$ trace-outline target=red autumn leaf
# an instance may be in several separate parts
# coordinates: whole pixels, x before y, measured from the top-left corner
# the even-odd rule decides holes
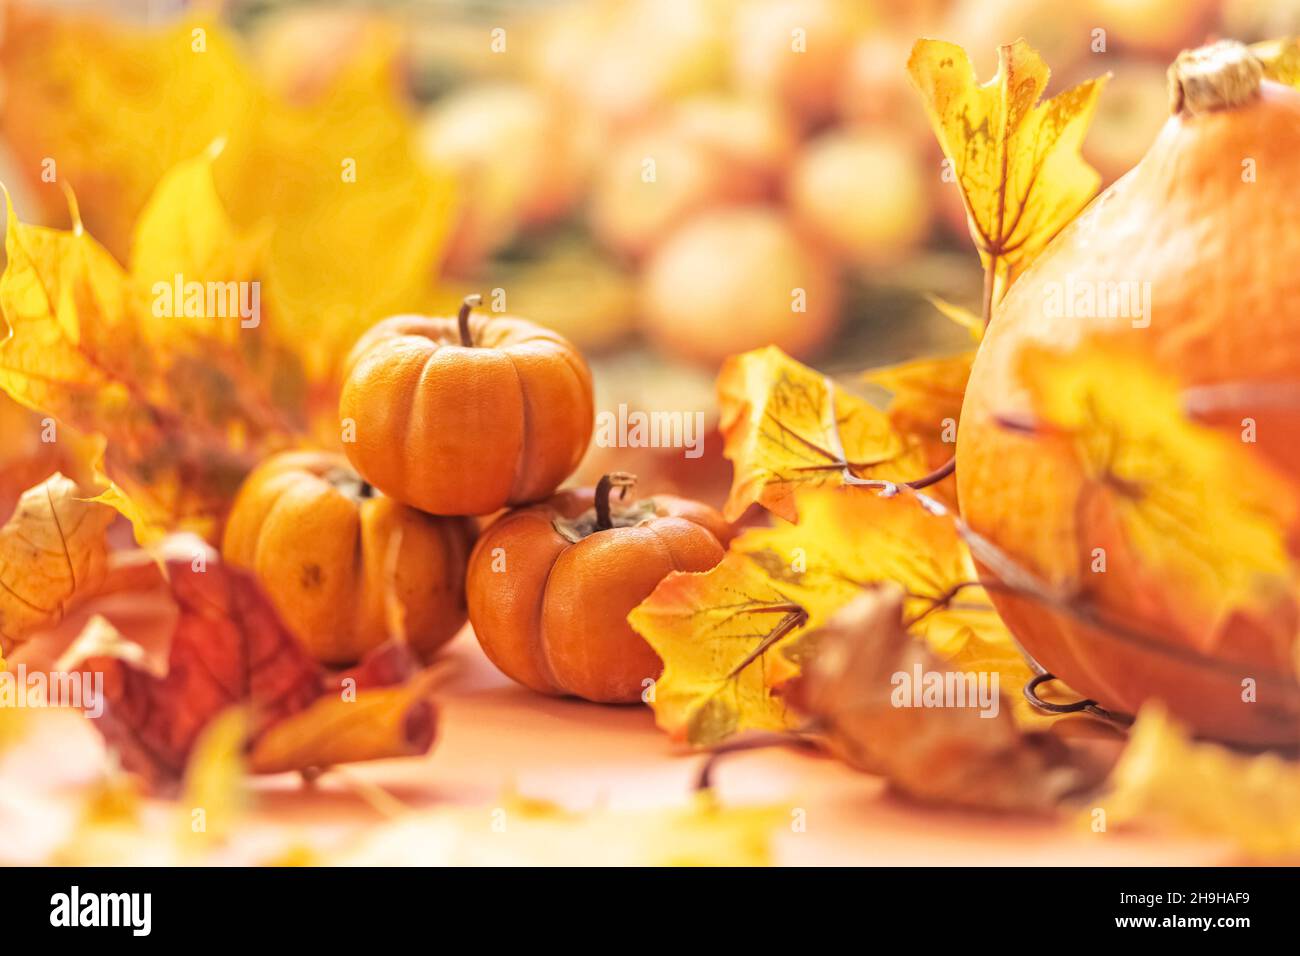
[[[330,675],[284,626],[252,576],[225,564],[195,536],[175,536],[163,542],[161,570],[141,552],[118,553],[103,589],[58,628],[24,646],[24,664],[53,669],[103,675],[103,714],[93,721],[127,769],[158,785],[180,780],[198,737],[213,719],[234,705],[251,712],[248,745],[256,754],[269,747],[275,758],[254,762],[254,769],[268,772],[325,766],[337,762],[423,753],[432,743],[436,719],[430,697],[429,672],[420,673],[409,649],[396,643],[379,647],[351,670]],[[322,735],[318,724],[327,719],[337,733]],[[347,736],[345,748],[329,737]]]
[[[208,722],[232,705],[243,704],[252,709],[252,736],[309,705],[323,691],[323,674],[318,665],[282,624],[251,576],[220,563],[194,539],[194,554],[185,555],[173,547],[163,565],[166,587],[178,611],[166,656],[165,675],[160,677],[120,650],[141,647],[125,635],[116,652],[100,639],[90,642],[94,630],[85,629],[61,659],[62,667],[104,674],[104,713],[95,723],[111,746],[118,751],[125,767],[152,780],[180,778],[194,742]]]

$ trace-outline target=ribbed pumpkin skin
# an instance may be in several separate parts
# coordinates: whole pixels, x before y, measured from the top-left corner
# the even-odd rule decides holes
[[[390,637],[387,603],[392,597],[400,601],[407,637],[415,651],[426,657],[456,634],[467,618],[464,590],[466,564],[478,530],[471,519],[430,516],[380,495],[364,498],[355,493],[361,482],[343,456],[319,452],[291,452],[274,456],[250,474],[241,488],[225,527],[222,550],[226,561],[253,572],[288,627],[322,663],[351,664]]]
[[[1177,633],[1162,610],[1181,600],[1148,578],[1143,588],[1133,586],[1142,559],[1127,553],[1118,534],[1082,489],[1082,476],[1063,450],[998,426],[991,415],[1027,415],[1030,402],[1015,378],[1018,357],[1026,345],[1068,350],[1099,331],[1142,352],[1154,365],[1191,386],[1218,382],[1300,382],[1300,92],[1264,81],[1259,98],[1240,107],[1194,116],[1172,116],[1141,163],[1084,211],[1016,282],[996,310],[972,371],[961,419],[956,455],[960,510],[972,528],[1051,583],[1080,580],[1109,617],[1161,634],[1174,647],[1192,648],[1207,638]],[[1271,690],[1254,703],[1242,702],[1242,679],[1263,674],[1293,675],[1294,620],[1234,621],[1212,652],[1226,667],[1192,666],[1169,654],[1145,651],[1044,610],[1039,604],[993,592],[997,608],[1027,651],[1076,690],[1116,710],[1134,714],[1147,698],[1162,698],[1177,717],[1207,735],[1255,744],[1300,739],[1300,694]],[[1050,317],[1042,307],[1050,289],[1128,280],[1151,283],[1150,327],[1135,329],[1130,318]],[[1300,476],[1300,416],[1255,406],[1225,411],[1215,422],[1237,436],[1247,415],[1258,423],[1258,448],[1293,475]],[[1091,551],[1106,548],[1107,572],[1091,574]],[[1246,159],[1253,160],[1257,182],[1242,181]]]
[[[471,557],[468,575],[470,620],[484,652],[503,673],[529,688],[548,695],[569,695],[604,703],[627,703],[640,701],[646,679],[656,679],[663,669],[661,660],[625,619],[672,570],[705,572],[721,561],[731,529],[717,512],[698,503],[666,495],[654,496],[655,516],[636,526],[599,530],[574,543],[555,529],[555,519],[575,519],[593,506],[592,490],[563,492],[542,503],[505,514],[483,534]],[[505,561],[502,570],[493,570],[498,559]]]
[[[355,426],[355,441],[344,442],[345,452],[357,470],[384,494],[434,515],[483,515],[517,504],[536,501],[552,493],[576,468],[590,439],[594,421],[591,374],[575,348],[559,335],[519,318],[476,314],[469,318],[474,347],[462,346],[456,319],[400,316],[381,321],[360,338],[349,357],[340,402],[340,419]]]

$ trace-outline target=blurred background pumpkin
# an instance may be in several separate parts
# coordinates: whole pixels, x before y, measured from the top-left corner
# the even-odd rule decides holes
[[[561,333],[589,357],[596,385],[596,409],[701,410],[713,425],[712,378],[725,355],[771,341],[883,401],[850,373],[923,355],[954,353],[970,347],[967,333],[940,316],[925,298],[929,293],[978,309],[981,279],[956,187],[943,176],[942,160],[904,66],[914,37],[942,37],[964,45],[984,78],[993,73],[997,45],[1024,36],[1054,69],[1049,94],[1103,71],[1113,73],[1084,149],[1109,184],[1144,156],[1167,114],[1164,69],[1181,48],[1223,33],[1247,41],[1300,32],[1300,3],[1271,0],[757,0],[229,0],[219,9],[257,83],[293,107],[307,108],[364,57],[381,33],[394,42],[390,74],[421,161],[448,174],[455,187],[446,239],[428,278],[427,301],[409,303],[409,310],[446,315],[469,292],[481,292],[494,311],[524,315]],[[50,155],[49,103],[78,73],[56,57],[54,33],[15,18],[13,10],[90,17],[155,30],[201,9],[187,0],[19,0],[7,5],[0,45],[0,174],[26,218],[67,224],[63,191],[41,178],[41,159]],[[646,485],[720,504],[728,473],[715,435],[699,459],[683,460],[682,449],[591,448],[574,482],[592,484],[618,455],[631,456]],[[59,170],[76,190],[88,229],[122,257],[128,252],[133,196],[110,178],[81,172],[68,149],[84,150],[94,171],[109,161],[94,143],[62,144]]]

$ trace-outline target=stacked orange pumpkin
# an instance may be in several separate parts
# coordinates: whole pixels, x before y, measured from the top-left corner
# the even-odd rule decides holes
[[[524,319],[475,313],[478,297],[468,297],[456,317],[397,316],[378,323],[359,339],[346,363],[340,409],[346,456],[300,452],[277,456],[248,477],[228,520],[223,547],[228,560],[257,574],[286,623],[323,662],[348,664],[387,639],[389,602],[397,598],[410,645],[426,656],[451,638],[469,617],[486,654],[505,674],[534,690],[604,702],[635,702],[663,665],[626,621],[626,616],[672,570],[705,571],[721,560],[729,526],[709,507],[669,496],[625,501],[631,476],[607,476],[597,488],[553,494],[576,468],[590,441],[594,421],[591,374],[583,358],[563,337]],[[508,509],[474,547],[476,517]]]

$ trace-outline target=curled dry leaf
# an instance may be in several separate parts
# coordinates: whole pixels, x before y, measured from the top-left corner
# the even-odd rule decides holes
[[[970,230],[987,272],[986,298],[994,302],[1016,276],[1095,194],[1101,176],[1082,159],[1080,148],[1106,77],[1090,80],[1039,103],[1051,73],[1042,59],[1023,39],[1000,48],[998,73],[982,86],[966,53],[959,45],[924,38],[915,44],[907,66],[913,83],[921,93],[931,125],[956,178],[966,209]]]
[[[956,671],[905,629],[905,594],[897,585],[882,585],[853,598],[822,631],[807,638],[817,646],[789,693],[792,704],[814,721],[834,753],[853,767],[885,778],[899,791],[920,801],[995,811],[1052,812],[1067,797],[1090,788],[1100,781],[1102,770],[1081,753],[1071,751],[1056,736],[1019,730],[992,674]]]
[[[363,760],[424,752],[432,744],[434,720],[427,677],[411,677],[408,653],[386,645],[352,671],[331,680],[282,624],[252,577],[226,565],[194,536],[172,536],[161,544],[162,570],[150,563],[122,561],[99,596],[82,607],[63,629],[71,635],[54,666],[58,670],[81,670],[103,675],[104,713],[95,722],[126,768],[157,784],[175,783],[187,770],[198,741],[219,716],[234,707],[246,711],[249,767],[258,773],[319,767],[343,760]]]
[[[305,709],[272,726],[254,742],[248,761],[253,772],[270,773],[352,762],[424,754],[433,744],[437,725],[436,710],[430,696],[436,676],[431,669],[397,686],[322,695]]]
[[[1300,763],[1274,754],[1247,755],[1216,744],[1193,741],[1184,728],[1172,721],[1161,705],[1147,705],[1139,713],[1128,744],[1108,780],[1106,793],[1090,801],[1090,807],[1104,809],[1108,824],[1143,824],[1230,840],[1253,859],[1272,862],[1300,860]]]
[[[794,496],[799,488],[844,485],[875,478],[902,481],[918,477],[926,471],[920,450],[896,433],[887,416],[864,399],[849,395],[826,376],[795,361],[774,345],[728,358],[719,376],[720,428],[724,437],[724,455],[734,463],[734,477],[724,516],[734,522],[754,501],[790,522],[798,519]]]
[[[71,606],[96,590],[105,574],[107,559],[106,530],[116,515],[109,507],[89,500],[73,481],[58,473],[23,494],[13,514],[0,530],[0,651],[27,637],[32,631],[59,622]]]

